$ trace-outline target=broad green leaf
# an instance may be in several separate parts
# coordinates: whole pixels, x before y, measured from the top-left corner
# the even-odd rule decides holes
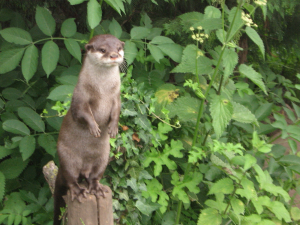
[[[70,64],[72,57],[70,53],[65,49],[60,49],[60,54],[58,63],[59,63],[64,66],[69,67],[70,65]]]
[[[282,202],[276,201],[272,201],[268,207],[275,215],[279,220],[286,220],[284,221],[288,223],[291,222],[290,214],[289,213]]]
[[[36,11],[35,19],[37,24],[39,28],[44,34],[48,36],[52,36],[54,34],[56,25],[55,21],[50,12],[46,9],[39,6],[37,6]]]
[[[37,70],[38,62],[38,50],[36,46],[34,45],[32,45],[26,49],[24,56],[21,63],[22,73],[27,82],[31,79]]]
[[[273,103],[264,103],[255,111],[255,115],[258,121],[262,121],[267,118],[271,114],[273,106]]]
[[[182,53],[182,47],[180,45],[173,43],[171,44],[162,44],[158,45],[158,48],[167,55],[173,60],[178,63],[182,62],[181,61]]]
[[[99,24],[102,18],[102,11],[101,6],[98,2],[97,0],[89,0],[88,4],[87,5],[87,14],[89,26],[93,29]]]
[[[207,6],[205,9],[204,19],[211,18],[221,18],[221,12],[218,8],[211,6]]]
[[[244,203],[240,200],[234,197],[230,200],[230,202],[234,212],[238,215],[240,214],[244,214],[245,208],[245,207]]]
[[[50,93],[48,97],[48,99],[50,99],[54,101],[64,101],[68,96],[68,95],[72,94],[75,87],[76,86],[70,85],[61,85],[53,89]]]
[[[76,5],[84,2],[85,1],[87,0],[67,0],[69,1],[71,5]]]
[[[36,142],[34,136],[25,136],[20,142],[19,146],[21,154],[22,154],[22,158],[24,161],[28,159],[34,152],[35,150],[35,146]]]
[[[35,111],[28,107],[21,107],[19,108],[18,109],[18,114],[21,119],[30,127],[34,130],[38,132],[45,132],[45,125],[39,114],[38,115]]]
[[[225,69],[224,70],[224,79],[227,79],[231,74],[232,76],[233,71],[236,66],[238,62],[238,55],[235,51],[235,49],[227,48],[226,47],[222,60],[223,58],[223,65]]]
[[[0,146],[0,160],[13,153],[15,152],[11,149],[8,149],[3,146]]]
[[[202,212],[200,213],[197,225],[220,225],[222,222],[222,217],[216,209],[208,208],[200,211]]]
[[[229,15],[230,27],[228,30],[228,32],[230,31],[227,36],[228,37],[226,41],[228,42],[232,40],[233,38],[237,33],[244,25],[244,21],[242,19],[242,11],[241,9],[237,9],[237,7],[233,7],[231,10]]]
[[[188,31],[192,25],[200,21],[204,18],[204,14],[203,14],[199,12],[190,12],[188,13],[183,14],[179,16],[178,16],[181,20],[180,22],[183,27],[184,30]]]
[[[234,188],[233,181],[229,178],[226,178],[222,179],[213,184],[209,191],[208,195],[220,193],[227,194],[231,194],[233,192]]]
[[[53,156],[54,157],[56,153],[56,141],[52,135],[48,134],[43,134],[38,137],[38,141],[39,145],[45,149],[47,153]]]
[[[299,157],[295,155],[284,155],[283,157],[278,160],[278,163],[290,165],[300,165],[300,157]]]
[[[241,196],[247,198],[247,200],[251,200],[252,198],[256,198],[257,196],[257,195],[253,182],[244,177],[245,178],[242,178],[241,184],[243,188],[244,189],[237,189],[236,193]]]
[[[127,179],[127,186],[131,187],[132,189],[135,193],[138,192],[138,188],[136,180],[137,179],[132,177],[131,179]]]
[[[131,38],[132,39],[142,39],[146,38],[150,33],[152,31],[148,28],[144,27],[135,27],[133,28],[132,28],[130,32]]]
[[[249,154],[247,154],[246,153],[245,158],[244,170],[248,170],[250,168],[254,165],[256,164],[257,160],[256,158]]]
[[[139,115],[134,119],[135,123],[135,124],[139,125],[142,129],[147,130],[151,130],[151,124],[149,120],[148,121],[147,116],[141,114],[137,114]]]
[[[5,88],[2,92],[3,97],[8,100],[15,100],[21,98],[23,95],[23,93],[19,90],[15,88],[12,88],[8,87],[10,88]]]
[[[194,24],[193,23],[193,27],[197,27],[201,26],[204,30],[212,30],[221,29],[222,27],[222,19],[216,18],[206,18],[208,19],[203,19],[203,20]]]
[[[239,71],[248,78],[254,83],[267,95],[268,95],[264,82],[263,82],[261,74],[257,72],[251,67],[244,64],[241,64],[239,67]]]
[[[28,164],[28,161],[23,161],[21,157],[16,157],[18,158],[13,158],[7,159],[0,163],[0,171],[2,172],[6,179],[13,179],[18,177]]]
[[[151,203],[153,202],[147,203],[143,201],[139,200],[138,200],[135,205],[139,210],[141,212],[145,215],[148,216],[150,216],[152,212],[160,208],[161,207],[160,204],[156,203]]]
[[[212,71],[212,60],[204,56],[201,56],[197,54],[201,53],[197,47],[198,46],[192,45],[188,45],[184,50],[182,56],[181,63],[170,72],[175,73],[191,73],[196,74],[196,71],[199,75],[206,74]],[[196,65],[197,65],[197,69],[196,70]]]
[[[124,5],[122,0],[103,0],[109,5],[116,11],[121,15],[121,11],[123,11],[125,14],[125,10]]]
[[[13,119],[9,119],[9,120],[4,121],[2,127],[3,125],[3,129],[9,132],[16,134],[26,135],[30,135],[30,131],[26,125],[20,121],[18,120]]]
[[[219,40],[222,44],[225,43],[227,32],[222,29],[220,29],[216,31],[216,34]]]
[[[42,54],[42,64],[43,68],[47,75],[48,77],[56,68],[59,57],[59,48],[56,43],[52,41],[49,41],[45,43],[42,49],[41,56]]]
[[[297,149],[298,151],[297,147],[298,149],[296,141],[292,140],[293,139],[288,139],[288,142],[291,149],[294,154],[297,154]]]
[[[80,63],[81,61],[81,50],[79,45],[78,42],[72,39],[68,39],[64,40],[65,45],[67,49],[73,57],[74,56]]]
[[[214,95],[211,102],[210,106],[210,110],[213,121],[213,125],[217,138],[221,137],[226,127],[230,121],[233,115],[233,106],[230,100],[220,95]]]
[[[74,18],[68,18],[70,19],[66,19],[62,24],[61,29],[61,34],[65,37],[71,37],[75,35],[77,30],[77,28],[76,24],[74,20],[76,19]]]
[[[135,59],[138,52],[137,48],[135,43],[130,41],[126,41],[125,43],[124,52],[125,58],[128,66],[129,65],[132,63],[133,63],[134,59]]]
[[[233,119],[239,122],[244,123],[257,123],[256,119],[254,115],[249,109],[242,105],[238,103],[234,102],[232,102],[233,106],[233,112],[232,119]]]
[[[57,77],[57,79],[56,79],[60,84],[65,85],[69,85],[76,86],[76,85],[78,81],[78,76],[68,75],[64,75],[66,76]]]
[[[16,49],[12,49],[0,52],[0,74],[3,74],[13,70],[18,66],[21,59],[23,55],[25,48],[14,48]]]
[[[4,196],[5,186],[5,178],[4,174],[0,171],[0,200],[1,202]]]
[[[245,30],[247,34],[250,38],[259,48],[263,56],[264,59],[265,57],[265,49],[264,44],[261,38],[257,32],[252,28],[248,26],[247,26]]]
[[[119,23],[114,19],[113,19],[109,26],[110,35],[111,34],[115,36],[115,37],[120,38],[122,34],[122,29]]]
[[[164,56],[162,52],[158,47],[154,45],[148,44],[147,46],[150,52],[150,53],[157,62],[160,63],[160,59],[164,58]]]
[[[300,209],[297,207],[291,207],[291,211],[290,211],[292,219],[295,221],[299,221],[300,219]],[[0,198],[1,200],[1,195]]]
[[[8,42],[13,43],[20,45],[27,45],[32,43],[32,39],[30,33],[22,29],[14,27],[9,27],[11,28],[7,28],[0,31],[0,33],[4,39]]]
[[[167,37],[163,36],[157,36],[155,37],[154,37],[150,43],[151,44],[158,44],[156,45],[165,44],[171,44],[175,42],[171,39]]]

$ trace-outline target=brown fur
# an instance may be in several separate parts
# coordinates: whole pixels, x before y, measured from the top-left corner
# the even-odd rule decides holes
[[[124,43],[120,41],[112,35],[98,35],[91,39],[86,46],[87,51],[79,77],[78,82],[74,90],[71,106],[63,121],[58,139],[57,148],[60,164],[56,181],[54,197],[55,202],[54,211],[54,225],[60,224],[58,218],[60,214],[60,208],[65,206],[62,197],[69,188],[73,201],[76,197],[80,202],[82,197],[86,197],[86,193],[91,193],[97,196],[103,195],[106,191],[99,182],[108,164],[110,148],[109,137],[115,137],[118,132],[118,123],[120,111],[120,83],[119,66],[123,59],[123,49]],[[88,189],[79,186],[78,181],[83,178],[88,182]]]

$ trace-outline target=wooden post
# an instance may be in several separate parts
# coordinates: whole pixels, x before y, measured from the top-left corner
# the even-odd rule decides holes
[[[105,193],[105,197],[100,197],[98,198],[94,195],[87,194],[87,198],[82,198],[81,204],[76,198],[73,202],[71,199],[71,195],[69,191],[68,192],[64,199],[66,203],[67,207],[65,219],[65,224],[70,225],[113,225],[113,218],[112,197],[112,193],[111,189],[107,186],[104,187],[108,190],[108,193]],[[54,162],[50,160],[43,168],[44,175],[50,187],[52,194],[54,193],[54,183],[57,173],[57,166],[55,166]]]

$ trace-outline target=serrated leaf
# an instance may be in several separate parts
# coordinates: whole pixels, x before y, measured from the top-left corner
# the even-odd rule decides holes
[[[280,220],[284,219],[287,223],[291,222],[290,214],[289,213],[285,207],[284,204],[278,201],[272,201],[268,207],[275,215],[275,216]]]
[[[0,31],[0,33],[4,39],[8,42],[17,44],[22,45],[27,45],[31,43],[32,43],[32,39],[30,33],[22,29],[14,27],[9,27],[11,28],[7,28]]]
[[[8,149],[2,146],[0,146],[0,160],[13,153],[14,151],[12,149]]]
[[[61,34],[65,37],[71,37],[75,35],[77,30],[77,28],[76,24],[74,20],[76,19],[74,18],[68,18],[70,19],[66,19],[62,24],[61,29]]]
[[[256,190],[255,190],[253,182],[249,180],[246,178],[242,178],[241,184],[243,188],[244,189],[237,189],[236,193],[243,197],[247,198],[247,200],[251,200],[252,198],[256,198],[257,196]]]
[[[198,222],[197,225],[220,225],[222,222],[222,217],[218,212],[216,209],[208,208],[203,210],[202,210],[199,216]]]
[[[43,68],[47,75],[48,77],[56,68],[59,57],[59,48],[56,43],[52,41],[49,41],[44,44],[44,45],[41,52],[42,58],[42,64]]]
[[[114,18],[110,24],[109,23],[109,28],[110,34],[114,35],[115,37],[120,38],[122,34],[122,29],[119,23],[118,23]]]
[[[249,109],[242,105],[238,103],[234,102],[232,102],[233,106],[233,112],[232,119],[233,119],[239,122],[244,123],[252,123],[256,122],[257,124],[256,118]]]
[[[52,135],[47,134],[43,134],[39,136],[38,141],[39,145],[45,149],[47,153],[53,156],[54,157],[56,153],[56,141]]]
[[[244,25],[244,21],[242,19],[242,10],[237,8],[238,7],[233,7],[230,11],[229,16],[230,26],[231,27],[227,30],[231,32],[226,36],[228,37],[226,41],[228,42],[231,41],[236,34]]]
[[[265,49],[264,44],[261,38],[257,32],[252,28],[248,26],[247,26],[245,30],[250,39],[258,46],[262,54],[264,59],[265,59]]]
[[[219,138],[223,133],[226,127],[230,121],[232,117],[233,113],[233,106],[230,100],[220,95],[214,95],[211,102],[210,106],[210,110],[213,121],[213,125],[217,138]]]
[[[181,63],[177,66],[170,72],[175,73],[191,73],[196,74],[196,65],[197,67],[197,73],[200,75],[209,73],[212,69],[212,60],[204,56],[199,56],[198,58],[198,53],[199,49],[194,45],[188,45],[184,50],[182,56]]]
[[[4,51],[0,52],[0,74],[3,74],[15,69],[18,65],[23,55],[25,48],[14,48],[16,49],[11,49]]]
[[[181,62],[182,52],[183,51],[181,46],[177,44],[173,43],[171,44],[162,44],[158,45],[158,48],[167,55],[173,60],[176,62],[180,63]]]
[[[31,79],[37,70],[38,62],[38,50],[36,46],[34,45],[30,45],[26,50],[23,58],[21,63],[22,73],[27,82]]]
[[[68,39],[64,40],[65,45],[67,49],[73,57],[74,56],[80,63],[81,61],[81,50],[79,45],[75,40],[71,39]]]
[[[150,34],[151,30],[149,28],[143,27],[135,27],[131,29],[130,33],[131,39],[143,39],[145,38]]]
[[[67,98],[69,94],[72,94],[75,87],[76,86],[70,85],[61,85],[53,89],[50,93],[48,97],[48,99],[50,99],[54,101],[63,101]]]
[[[204,12],[205,12],[204,16],[205,20],[207,18],[221,18],[221,11],[217,8],[212,6],[208,6],[206,7]]]
[[[6,179],[12,179],[16,178],[20,175],[27,165],[28,163],[28,161],[23,161],[21,157],[17,157],[19,158],[13,158],[7,159],[0,163],[0,171],[2,172]]]
[[[89,0],[88,4],[87,5],[87,14],[89,26],[93,29],[97,26],[98,26],[102,18],[102,11],[101,6],[98,2],[97,0]]]
[[[273,106],[273,103],[265,103],[261,105],[256,109],[255,114],[256,117],[258,121],[263,121],[265,119],[271,114]]]
[[[26,135],[30,135],[30,131],[26,125],[20,121],[18,120],[13,119],[9,119],[9,120],[4,121],[2,127],[3,125],[3,129],[9,132],[16,134]]]
[[[4,196],[5,186],[5,178],[4,174],[0,171],[0,200],[1,202]]]
[[[44,34],[48,36],[52,36],[54,33],[56,24],[54,19],[48,10],[44,8],[37,6],[36,11],[35,19],[37,24],[39,28]]]
[[[254,83],[267,95],[268,95],[265,85],[262,79],[262,76],[251,67],[244,64],[241,64],[239,67],[239,71],[248,78]]]
[[[150,52],[150,53],[157,62],[160,63],[160,59],[164,58],[164,56],[162,52],[158,47],[154,45],[148,44],[147,46]]]
[[[245,208],[244,204],[241,200],[237,199],[234,196],[230,201],[232,207],[234,212],[238,215],[240,214],[244,214]]]
[[[220,193],[227,194],[231,194],[233,192],[234,188],[233,181],[229,178],[225,178],[223,179],[222,179],[213,184],[208,194],[210,194],[208,195]]]
[[[238,55],[235,51],[234,49],[230,48],[226,48],[222,60],[223,58],[223,66],[225,67],[224,72],[224,79],[226,79],[232,74],[234,69],[236,66],[238,62]]]
[[[19,108],[18,109],[18,114],[21,119],[22,117],[22,119],[27,125],[33,129],[38,132],[45,132],[45,125],[41,118],[39,114],[38,114],[33,110],[31,108],[25,107],[21,107]]]
[[[22,158],[24,161],[28,159],[34,152],[35,150],[35,146],[36,142],[34,137],[32,136],[25,136],[20,142],[19,146],[21,154],[22,154]]]

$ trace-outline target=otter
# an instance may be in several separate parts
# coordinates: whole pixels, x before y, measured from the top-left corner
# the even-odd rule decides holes
[[[98,196],[104,196],[107,191],[99,182],[103,175],[108,163],[110,149],[109,138],[115,137],[118,132],[118,124],[121,105],[120,96],[120,76],[119,67],[123,61],[124,53],[124,43],[112,35],[107,34],[94,36],[85,46],[86,52],[81,70],[79,74],[78,82],[74,90],[70,108],[63,120],[58,138],[57,149],[60,165],[55,183],[54,200],[54,225],[59,225],[60,208],[66,206],[62,196],[66,194],[69,188],[72,200],[77,199],[80,203],[83,197],[88,193]],[[81,179],[85,179],[89,188],[81,187],[78,183]]]

